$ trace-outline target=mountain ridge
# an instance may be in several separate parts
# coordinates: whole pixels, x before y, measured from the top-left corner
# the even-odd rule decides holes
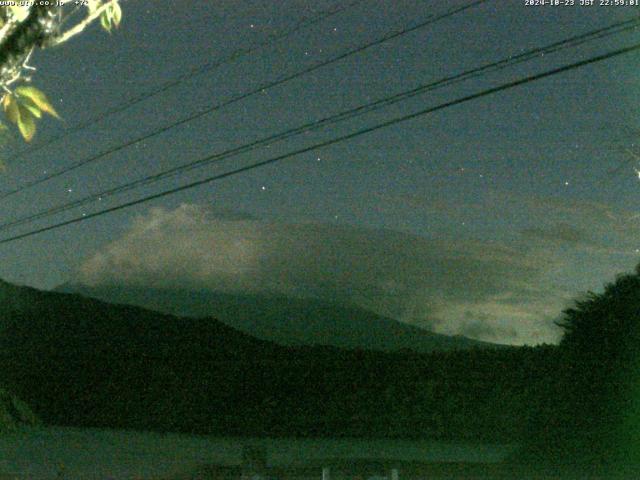
[[[255,337],[287,346],[326,345],[340,348],[391,351],[411,350],[420,353],[450,350],[501,346],[461,336],[451,336],[436,333],[380,315],[352,305],[347,305],[315,298],[288,297],[281,295],[227,293],[205,290],[175,289],[162,289],[116,286],[89,287],[77,284],[66,284],[54,289],[59,292],[74,293],[112,303],[137,306],[173,315],[191,317],[203,317],[210,316],[235,329]]]
[[[4,283],[0,285],[0,383],[28,405],[45,424],[52,425],[244,436],[418,436],[498,438],[519,436],[525,426],[521,413],[533,372],[542,371],[540,364],[546,364],[547,351],[520,348],[455,350],[421,354],[410,352],[387,352],[320,346],[287,347],[249,336],[212,318],[175,317],[132,306],[115,305],[69,293],[45,292]]]

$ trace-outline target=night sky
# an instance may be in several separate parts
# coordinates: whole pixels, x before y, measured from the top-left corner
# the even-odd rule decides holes
[[[640,260],[639,162],[619,151],[638,142],[639,54],[635,52],[475,100],[322,149],[148,203],[1,246],[0,276],[8,281],[47,289],[66,282],[111,283],[310,295],[350,302],[437,331],[514,344],[556,342],[561,332],[552,323],[573,298],[589,289],[597,291],[618,273],[631,270]],[[65,175],[2,200],[2,223],[155,173],[437,79],[640,14],[640,7],[525,6],[524,0],[488,2],[200,118]],[[42,120],[33,145],[203,64],[262,41],[319,12],[347,3],[331,1],[179,0],[171,2],[124,2],[122,27],[110,35],[97,26],[58,48],[40,52],[31,62],[38,68],[33,83],[47,93],[65,121]],[[255,87],[449,9],[453,2],[366,0],[272,45],[206,73],[34,153],[11,159],[26,147],[16,134],[3,153],[9,168],[0,177],[1,193]],[[3,238],[267,158],[519,78],[638,42],[636,30],[560,52],[421,96],[365,116],[184,174],[50,218],[0,233]]]

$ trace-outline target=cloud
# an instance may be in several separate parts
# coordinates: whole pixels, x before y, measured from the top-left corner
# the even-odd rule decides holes
[[[586,232],[567,223],[562,222],[546,227],[534,227],[521,230],[522,235],[530,239],[534,239],[558,243],[567,243],[575,245],[581,244],[592,245],[595,243]]]
[[[79,271],[79,282],[90,286],[107,285],[146,286],[157,288],[188,288],[232,292],[267,293],[319,298],[351,303],[400,320],[446,333],[465,333],[485,340],[535,343],[556,341],[559,333],[548,319],[565,305],[564,293],[540,288],[545,273],[554,262],[533,252],[513,249],[496,242],[467,241],[450,239],[437,241],[398,232],[312,223],[289,224],[263,221],[244,215],[217,212],[193,205],[183,205],[172,211],[155,209],[134,221],[130,231],[84,262]]]
[[[468,321],[462,324],[460,330],[460,334],[473,338],[503,338],[506,340],[517,341],[519,334],[517,329],[512,325],[508,325],[504,326],[496,325],[491,316],[483,313],[468,311],[464,313]]]
[[[521,339],[525,330],[537,338],[551,338],[559,333],[548,325],[582,292],[587,290],[600,291],[604,283],[613,279],[617,274],[633,269],[640,259],[640,212],[633,204],[609,203],[585,199],[568,198],[563,195],[548,195],[488,187],[475,195],[453,199],[435,191],[414,192],[409,195],[388,195],[384,198],[393,209],[403,205],[429,213],[432,224],[451,222],[473,224],[474,231],[485,236],[499,239],[540,266],[529,282],[510,282],[501,296],[474,304],[473,311],[491,313],[492,325],[500,325],[500,318],[509,317],[519,324],[518,331]],[[439,315],[446,318],[461,318],[462,304],[448,303],[448,309],[439,309]],[[507,312],[500,310],[506,305],[514,306],[518,311]],[[464,326],[458,325],[459,330],[463,332]],[[548,299],[547,305],[540,299]]]

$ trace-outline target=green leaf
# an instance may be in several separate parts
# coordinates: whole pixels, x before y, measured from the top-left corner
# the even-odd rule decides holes
[[[18,102],[27,109],[35,117],[39,119],[42,117],[42,112],[34,102],[29,98],[25,97],[21,97]]]
[[[121,21],[122,15],[122,11],[120,6],[118,2],[113,0],[112,5],[112,7],[108,10],[111,10],[111,19],[113,24],[117,29],[119,26]]]
[[[16,124],[23,137],[27,142],[31,141],[36,131],[35,116],[31,109],[18,102],[17,98],[12,94],[6,94],[2,101],[3,107],[8,118],[11,122]],[[35,110],[39,112],[36,106]]]
[[[49,114],[59,119],[60,117],[43,92],[35,87],[28,85],[24,86],[20,86],[15,89],[15,92],[28,109],[30,105],[37,107],[37,109]],[[41,114],[37,114],[33,112],[36,117],[40,118]]]
[[[120,4],[117,0],[111,0],[106,8],[100,17],[100,21],[103,28],[110,33],[113,27],[118,28],[120,24],[122,16],[122,12]]]
[[[2,104],[6,115],[9,121],[13,123],[17,124],[19,117],[19,111],[18,104],[14,95],[10,94],[5,94]]]
[[[19,113],[19,118],[17,124],[20,131],[25,141],[30,142],[32,139],[36,131],[36,127],[35,118],[27,108],[22,105],[18,105]]]
[[[109,11],[109,8],[102,13],[100,17],[100,21],[102,26],[106,31],[110,33],[111,31],[111,19]]]

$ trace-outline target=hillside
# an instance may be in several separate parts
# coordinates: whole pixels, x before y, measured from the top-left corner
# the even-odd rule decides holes
[[[40,421],[27,405],[9,392],[3,388],[0,388],[0,433],[4,433],[16,430],[22,426],[29,426],[38,425]]]
[[[229,326],[255,337],[289,346],[312,345],[325,345],[343,348],[388,351],[410,350],[421,353],[494,346],[494,345],[460,336],[450,336],[438,334],[382,316],[360,308],[332,303],[315,299],[304,299],[278,296],[233,294],[207,291],[154,289],[111,286],[107,287],[91,287],[70,284],[59,287],[58,291],[75,293],[113,303],[139,306],[161,312],[180,316],[197,317],[212,316]]]
[[[114,305],[72,294],[46,292],[0,283],[0,382],[31,406],[36,414],[48,424],[82,427],[101,427],[227,435],[376,436],[513,439],[523,435],[540,386],[536,384],[553,364],[553,349],[539,348],[476,349],[422,354],[377,352],[326,347],[285,347],[246,335],[211,318],[181,318],[130,306]]]

